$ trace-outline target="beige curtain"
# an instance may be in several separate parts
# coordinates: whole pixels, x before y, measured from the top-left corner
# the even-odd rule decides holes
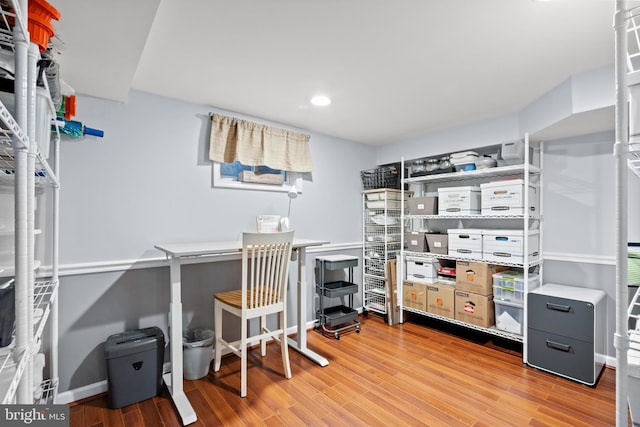
[[[209,158],[213,161],[223,163],[231,163],[237,160],[245,165],[252,166],[264,165],[274,169],[295,172],[312,172],[312,163],[308,145],[309,135],[292,132],[221,115],[213,113],[211,117],[211,126]]]

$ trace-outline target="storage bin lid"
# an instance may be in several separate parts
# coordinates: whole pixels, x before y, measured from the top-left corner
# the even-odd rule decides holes
[[[461,187],[453,187],[439,188],[438,190],[439,194],[441,192],[451,192],[472,191],[480,191],[480,187],[478,186],[463,186]]]
[[[520,178],[516,178],[518,179],[511,179],[507,180],[495,181],[480,184],[481,189],[482,188],[486,188],[511,185],[524,185],[524,180]]]
[[[500,305],[512,307],[517,308],[521,308],[521,310],[524,306],[524,303],[519,303],[511,301],[502,300],[494,298],[494,302],[497,306]]]
[[[450,160],[453,164],[453,161],[458,161],[464,159],[473,161],[480,156],[479,155],[478,153],[474,151],[463,151],[465,152],[452,153],[450,156]]]
[[[105,343],[105,358],[108,359],[120,357],[145,351],[159,347],[164,348],[164,336],[162,330],[157,327],[151,327],[135,330],[131,330],[109,336]]]
[[[481,235],[484,231],[480,229],[448,229],[447,232],[449,234],[477,234]]]
[[[516,236],[520,237],[524,236],[524,230],[512,229],[504,230],[506,229],[498,230],[486,229],[482,230],[482,234],[486,236]],[[539,230],[529,230],[528,235],[535,235],[539,234]]]

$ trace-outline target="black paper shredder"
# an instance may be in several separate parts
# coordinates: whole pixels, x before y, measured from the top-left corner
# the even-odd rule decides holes
[[[159,394],[162,388],[162,373],[164,357],[164,336],[162,330],[157,327],[152,327],[127,331],[109,336],[105,343],[105,355],[107,366],[108,390],[108,407],[113,408],[119,408],[151,398]]]

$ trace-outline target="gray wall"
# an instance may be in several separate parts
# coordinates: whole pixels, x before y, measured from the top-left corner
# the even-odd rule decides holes
[[[168,291],[169,285],[168,266],[103,272],[108,266],[129,260],[158,259],[162,254],[152,248],[156,243],[239,239],[241,232],[255,229],[255,214],[287,214],[288,199],[285,193],[212,188],[212,165],[208,160],[209,112],[213,111],[311,134],[310,145],[314,165],[313,180],[304,182],[302,194],[292,203],[291,221],[297,236],[330,241],[334,245],[345,244],[344,253],[361,256],[361,249],[353,246],[362,240],[360,171],[375,167],[375,152],[368,146],[200,105],[190,104],[133,90],[125,104],[82,96],[78,97],[78,119],[88,126],[104,129],[105,139],[64,140],[61,146],[60,260],[63,272],[59,295],[60,328],[60,393],[106,379],[103,344],[108,335],[127,329],[157,325],[167,334]],[[216,262],[183,267],[183,296],[184,326],[213,327],[212,300],[213,292],[238,287],[239,261]],[[296,300],[295,280],[290,280],[290,325],[295,324]],[[314,252],[307,257],[307,283],[314,281],[313,258],[323,252]],[[313,317],[312,300],[307,305],[310,321]],[[361,283],[361,271],[357,269],[354,281]],[[295,279],[296,264],[292,264],[290,278]],[[362,306],[359,295],[353,305]]]

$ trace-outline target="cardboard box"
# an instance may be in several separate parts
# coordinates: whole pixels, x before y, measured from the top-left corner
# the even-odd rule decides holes
[[[425,232],[413,231],[405,234],[405,241],[407,245],[407,250],[414,252],[426,252],[427,250],[426,240],[425,236]]]
[[[259,173],[245,170],[246,171],[241,171],[238,175],[238,180],[242,182],[258,183],[263,184],[281,185],[284,184],[284,174]]]
[[[427,233],[425,236],[427,241],[428,251],[432,253],[446,255],[448,254],[448,234]]]
[[[455,318],[455,313],[454,309],[455,305],[455,285],[447,284],[439,282],[431,285],[427,285],[427,312],[449,318]]]
[[[385,278],[390,296],[388,303],[389,307],[388,314],[388,324],[390,325],[399,324],[400,314],[398,301],[397,276],[397,262],[395,259],[387,261],[385,271]]]
[[[416,197],[408,200],[409,214],[414,215],[438,215],[438,197]]]
[[[426,312],[427,310],[427,285],[425,284],[408,281],[403,281],[403,306]]]
[[[455,319],[461,321],[482,327],[492,327],[495,323],[495,312],[493,299],[492,295],[487,296],[456,290],[455,293]]]
[[[493,292],[493,274],[507,270],[507,267],[488,264],[480,262],[471,262],[458,260],[456,263],[456,290],[463,291],[483,295],[491,295]]]

